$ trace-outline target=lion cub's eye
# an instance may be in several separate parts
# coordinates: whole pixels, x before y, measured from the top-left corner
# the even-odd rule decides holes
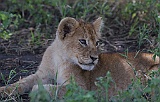
[[[85,39],[79,39],[80,44],[83,46],[87,46],[87,43]]]

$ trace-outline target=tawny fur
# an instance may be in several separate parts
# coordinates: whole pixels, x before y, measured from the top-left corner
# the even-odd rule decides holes
[[[158,56],[154,62],[153,58],[153,54],[143,53],[126,53],[126,57],[119,53],[109,53],[99,54],[97,47],[98,47],[97,42],[101,37],[100,31],[103,23],[101,18],[99,18],[92,23],[88,23],[81,20],[78,21],[73,18],[68,17],[63,19],[62,19],[58,27],[56,34],[56,38],[53,43],[49,46],[45,52],[40,65],[36,73],[22,79],[17,82],[7,86],[0,87],[1,96],[6,96],[11,94],[14,95],[17,93],[22,94],[27,91],[31,91],[31,89],[36,90],[37,86],[38,80],[42,81],[46,89],[49,90],[48,86],[57,87],[59,86],[55,85],[51,85],[53,79],[56,80],[58,85],[62,85],[65,87],[69,82],[70,76],[73,75],[78,85],[85,89],[90,90],[96,90],[96,87],[94,83],[97,77],[105,76],[108,71],[110,71],[112,77],[116,84],[116,89],[114,85],[112,85],[109,88],[109,96],[115,95],[119,90],[123,90],[127,88],[127,86],[131,83],[131,79],[135,77],[134,68],[141,71],[146,72],[150,70],[154,67],[158,68],[159,62]],[[60,96],[64,95],[65,91],[64,87],[60,92]],[[83,39],[83,42],[80,41]]]

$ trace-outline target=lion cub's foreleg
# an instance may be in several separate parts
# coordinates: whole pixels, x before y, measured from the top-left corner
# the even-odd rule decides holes
[[[43,85],[44,84],[48,83],[49,77],[47,75],[43,74],[41,73],[43,72],[37,71],[36,73],[28,76],[28,77],[21,79],[15,83],[11,84],[6,86],[0,87],[0,95],[1,97],[5,97],[13,95],[22,94],[31,90],[34,85],[38,83],[38,81],[42,81]]]
[[[38,78],[39,77],[35,74],[33,74],[25,78],[21,79],[17,82],[6,86],[0,87],[0,91],[2,98],[3,96],[6,97],[12,95],[20,94],[24,94],[23,93],[30,90],[31,88],[35,83]]]

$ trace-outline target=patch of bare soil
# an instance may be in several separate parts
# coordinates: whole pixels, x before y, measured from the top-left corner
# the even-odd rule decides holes
[[[32,38],[28,35],[31,35],[29,29],[24,29],[22,30],[15,33],[17,34],[13,34],[13,36],[8,40],[0,39],[0,86],[4,86],[6,84],[10,84],[17,81],[21,78],[25,77],[35,72],[37,69],[41,61],[43,53],[47,47],[51,43],[47,40],[46,39],[46,43],[42,45],[34,45],[30,44],[30,38]],[[28,102],[29,100],[28,93],[25,94],[20,97],[22,98],[24,102]],[[43,39],[41,40],[45,41],[45,39]]]

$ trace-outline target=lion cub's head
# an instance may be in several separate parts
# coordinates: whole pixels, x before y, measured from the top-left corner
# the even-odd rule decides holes
[[[80,66],[82,69],[87,70],[92,70],[97,63],[98,61],[98,55],[97,48],[99,43],[98,43],[101,36],[100,30],[102,25],[102,18],[100,17],[92,23],[88,23],[83,21],[84,20],[74,20],[76,19],[69,17],[65,17],[67,18],[62,19],[58,27],[56,38],[60,44],[60,45],[62,48],[64,57],[69,61]]]

